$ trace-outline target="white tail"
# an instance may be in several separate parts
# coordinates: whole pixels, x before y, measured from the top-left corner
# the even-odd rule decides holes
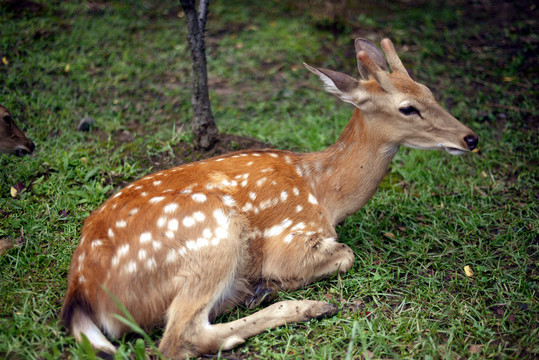
[[[115,349],[103,335],[101,330],[114,337],[130,330],[112,315],[120,311],[101,286],[112,292],[143,328],[150,328],[166,323],[166,329],[159,348],[168,357],[180,358],[229,349],[252,336],[274,326],[335,314],[337,308],[321,301],[281,301],[249,316],[226,324],[211,324],[213,318],[228,308],[245,301],[251,307],[257,305],[280,289],[295,290],[318,279],[349,270],[354,262],[353,250],[337,241],[336,224],[360,209],[374,194],[400,144],[425,149],[444,149],[453,154],[468,152],[476,146],[478,136],[440,107],[426,87],[411,80],[387,38],[381,43],[393,72],[389,74],[383,53],[372,43],[358,38],[356,42],[361,77],[359,81],[341,73],[305,66],[322,80],[327,90],[356,107],[350,122],[337,142],[325,151],[307,154],[276,150],[244,151],[185,165],[146,176],[119,191],[86,219],[79,245],[74,253],[70,271],[69,287],[63,308],[63,321],[77,339],[84,333],[95,347],[111,352]]]
[[[14,154],[18,156],[22,156],[33,152],[35,146],[18,127],[13,120],[11,115],[7,108],[1,105],[0,106],[0,153],[7,153]]]

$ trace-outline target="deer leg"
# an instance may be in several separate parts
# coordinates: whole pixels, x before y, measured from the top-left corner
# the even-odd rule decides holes
[[[318,319],[335,315],[339,311],[336,306],[325,302],[310,300],[301,300],[299,301],[282,301],[271,305],[249,316],[233,321],[226,323],[210,325],[207,318],[208,312],[204,311],[190,324],[191,328],[185,339],[185,343],[189,345],[189,355],[197,355],[209,353],[215,353],[221,350],[228,350],[242,343],[249,338],[270,329],[287,324],[307,321],[314,318]]]
[[[326,278],[336,273],[343,273],[347,271],[352,267],[354,260],[354,255],[352,250],[346,245],[338,242],[332,237],[323,237],[317,234],[306,236],[302,235],[293,240],[285,247],[269,247],[270,251],[265,254],[265,261],[262,267],[262,276],[266,281],[267,285],[273,283],[278,284],[278,289],[294,290],[298,289],[320,279]]]

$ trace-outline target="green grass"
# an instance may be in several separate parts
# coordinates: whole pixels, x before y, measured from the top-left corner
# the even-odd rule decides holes
[[[312,1],[311,6],[276,2],[259,5],[218,1],[211,4],[208,22],[207,50],[212,106],[220,131],[253,137],[273,143],[276,147],[307,151],[319,150],[334,142],[344,127],[353,109],[324,93],[318,81],[303,68],[302,62],[356,74],[352,39],[363,35],[379,42],[384,35],[392,38],[404,62],[415,78],[431,87],[442,104],[479,134],[481,154],[453,158],[446,153],[401,149],[381,190],[364,208],[338,228],[340,239],[355,249],[356,263],[351,271],[292,293],[280,293],[279,299],[321,299],[337,304],[343,310],[332,318],[278,328],[254,337],[224,356],[266,359],[430,358],[434,359],[533,358],[539,356],[537,172],[537,56],[536,12],[520,2],[511,22],[466,2],[447,3],[381,1],[363,8],[353,4],[337,35],[317,27],[322,0]],[[177,164],[184,160],[174,150],[189,140],[191,62],[186,47],[185,19],[178,17],[178,4],[172,0],[155,5],[133,1],[98,3],[43,2],[43,9],[19,14],[0,6],[1,31],[0,54],[9,64],[0,64],[0,102],[11,110],[15,119],[37,145],[35,155],[19,159],[0,154],[0,238],[19,239],[17,244],[0,257],[0,358],[94,358],[92,351],[71,339],[57,321],[66,286],[68,268],[84,218],[118,188],[158,167],[161,158]],[[128,337],[120,340],[118,358],[144,356],[142,341]],[[89,134],[76,131],[77,122],[86,115],[97,120]],[[9,195],[10,188],[20,181],[29,188],[14,199]],[[250,311],[239,307],[219,321],[243,317]],[[132,142],[119,140],[126,130],[132,135]],[[464,265],[472,266],[474,277],[465,276]],[[149,335],[157,342],[162,332],[158,330]]]

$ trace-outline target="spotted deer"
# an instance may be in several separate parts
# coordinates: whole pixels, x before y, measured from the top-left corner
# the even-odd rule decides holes
[[[9,110],[0,104],[0,153],[7,153],[22,156],[32,153],[35,147],[34,143],[29,139],[25,135],[18,127],[14,121]]]
[[[251,307],[258,306],[279,290],[294,290],[320,279],[349,270],[353,265],[354,253],[347,245],[337,242],[336,224],[357,211],[373,196],[387,171],[389,164],[401,145],[422,149],[442,149],[454,155],[470,152],[478,144],[478,137],[439,105],[428,88],[411,80],[388,38],[381,43],[392,72],[388,68],[384,55],[375,45],[363,38],[355,41],[360,76],[359,80],[338,72],[305,66],[320,78],[328,92],[356,106],[351,119],[340,138],[324,152],[298,153],[279,150],[252,150],[238,152],[184,165],[143,177],[120,190],[87,218],[83,227],[80,242],[73,255],[68,289],[62,312],[63,322],[78,341],[85,335],[95,348],[112,353],[116,350],[103,333],[116,338],[131,329],[113,315],[120,314],[116,300],[125,307],[141,327],[148,329],[162,325],[166,327],[158,348],[166,357],[181,358],[230,349],[268,328],[335,314],[338,307],[325,302],[306,300],[277,302],[249,316],[227,323],[213,323],[216,316],[242,302]]]

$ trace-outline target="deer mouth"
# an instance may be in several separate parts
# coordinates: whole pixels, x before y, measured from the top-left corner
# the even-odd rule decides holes
[[[452,147],[448,147],[441,145],[440,145],[442,149],[449,153],[450,154],[456,156],[461,155],[469,151],[466,150],[463,150],[458,148]]]

